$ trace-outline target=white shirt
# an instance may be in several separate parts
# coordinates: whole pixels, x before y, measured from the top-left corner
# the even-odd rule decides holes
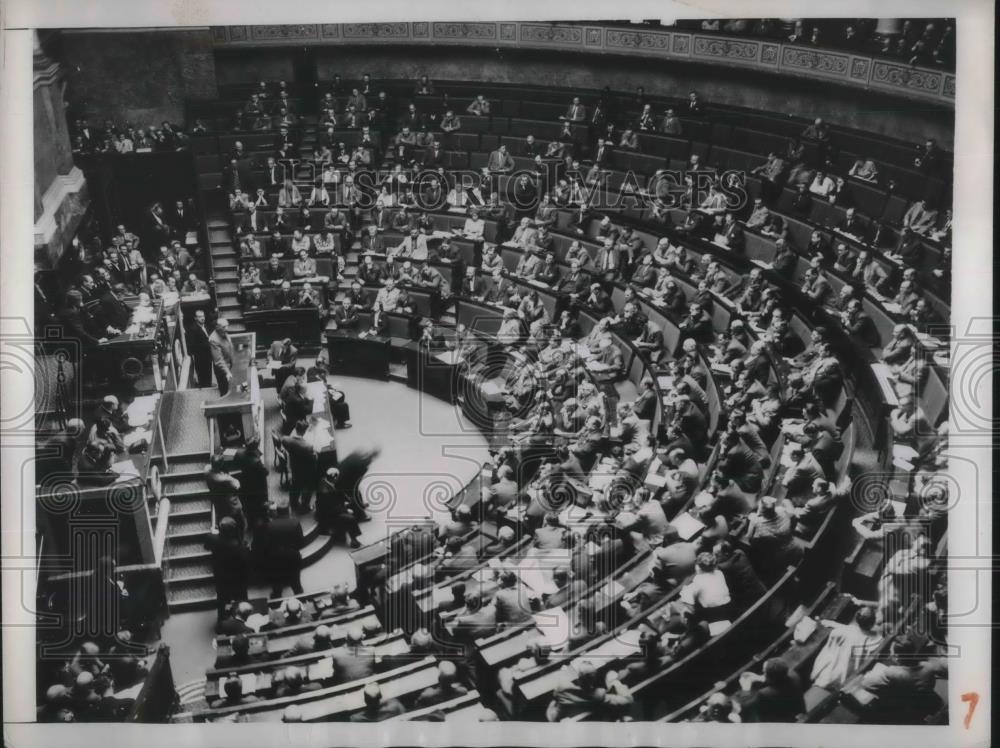
[[[717,569],[711,572],[697,572],[690,583],[681,590],[680,597],[681,601],[691,605],[698,603],[704,608],[713,608],[728,604],[731,598],[723,572]]]

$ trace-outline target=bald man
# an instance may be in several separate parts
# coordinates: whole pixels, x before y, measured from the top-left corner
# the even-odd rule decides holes
[[[361,712],[351,715],[350,722],[357,723],[378,722],[398,716],[406,712],[403,706],[397,699],[383,699],[380,687],[377,683],[370,683],[365,687],[364,694],[365,707]]]
[[[462,684],[457,682],[457,668],[453,662],[445,660],[438,664],[438,685],[429,687],[420,693],[415,703],[415,708],[419,709],[452,699],[468,693],[468,689]]]
[[[348,630],[345,644],[333,650],[330,655],[333,660],[337,683],[344,683],[359,680],[375,674],[375,655],[372,649],[363,645],[363,631],[360,626],[354,626]]]
[[[480,555],[480,559],[485,559],[500,555],[515,545],[516,538],[516,534],[513,528],[508,526],[499,528],[497,540],[483,547]]]

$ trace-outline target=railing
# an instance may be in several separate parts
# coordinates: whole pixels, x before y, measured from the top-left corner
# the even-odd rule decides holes
[[[422,45],[468,45],[477,47],[539,49],[622,55],[752,70],[806,78],[868,90],[876,90],[903,97],[931,101],[953,108],[957,75],[939,69],[910,66],[905,63],[844,51],[822,49],[782,42],[709,33],[589,24],[529,22],[486,22],[464,23],[442,22],[319,24],[251,26],[247,25],[210,27],[216,48],[273,46]]]

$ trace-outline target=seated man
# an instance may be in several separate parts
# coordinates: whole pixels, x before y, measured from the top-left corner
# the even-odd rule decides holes
[[[251,694],[244,695],[243,690],[242,683],[239,678],[234,677],[225,681],[223,688],[224,697],[209,702],[209,707],[215,709],[232,706],[249,704],[258,701],[257,697]]]
[[[296,259],[293,265],[293,275],[297,278],[315,278],[317,274],[316,271],[316,261],[308,256],[308,250],[300,250]]]
[[[376,660],[374,651],[368,646],[363,645],[363,631],[360,626],[352,626],[347,632],[346,642],[332,651],[330,655],[333,660],[336,682],[345,683],[362,679],[373,675],[376,670]]]
[[[457,669],[453,662],[445,660],[438,664],[438,685],[430,687],[421,692],[417,698],[414,706],[419,709],[452,699],[468,693],[468,689],[462,684],[457,682]]]
[[[557,722],[585,711],[594,711],[610,719],[618,716],[633,703],[633,697],[628,687],[623,684],[615,670],[608,671],[604,679],[604,687],[600,686],[596,667],[589,661],[584,660],[568,672],[564,681],[558,685],[554,691],[552,700],[546,712],[546,719],[551,722]]]
[[[364,693],[365,706],[363,710],[350,716],[351,723],[359,723],[378,722],[398,716],[405,713],[405,707],[396,699],[383,699],[380,687],[377,683],[370,683],[365,686]]]

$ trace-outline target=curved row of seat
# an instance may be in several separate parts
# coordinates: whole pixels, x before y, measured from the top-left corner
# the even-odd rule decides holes
[[[744,636],[757,628],[762,618],[774,622],[774,618],[765,614],[772,600],[777,600],[784,592],[788,592],[796,580],[794,568],[773,582],[767,595],[759,603],[743,613],[726,632],[712,639],[706,647],[645,682],[636,685],[634,690],[640,694],[657,693],[649,703],[653,709],[649,714],[668,718],[686,702],[682,701],[660,702],[659,698],[663,691],[662,687],[666,681],[687,673],[686,667],[703,666],[705,661],[711,658],[713,652],[724,646],[721,642],[727,642]],[[658,235],[668,234],[672,240],[683,244],[699,255],[704,254],[722,262],[733,275],[745,274],[753,266],[750,259],[734,256],[730,252],[711,243],[682,236],[668,228],[657,226],[649,238],[656,239]],[[802,327],[801,334],[808,334],[810,325],[822,323],[830,327],[833,335],[837,335],[835,320],[827,311],[812,308],[786,279],[779,278],[767,271],[768,280],[778,286],[786,294],[786,299],[799,309],[801,316],[797,317]],[[873,386],[874,378],[863,369],[854,371],[847,367],[851,388],[848,395],[855,403],[855,413],[872,403],[881,400],[883,393]],[[879,299],[865,297],[866,308],[873,312],[873,320],[881,311],[880,318],[875,320],[880,332],[884,335],[896,321],[890,313],[884,311]],[[460,324],[463,320],[463,309],[472,309],[474,319],[481,319],[490,308],[473,300],[458,298],[454,321]],[[942,372],[936,368],[931,372],[937,377],[939,402],[935,402],[936,421],[944,414],[947,388],[942,384]],[[643,360],[641,352],[633,351],[631,360],[640,362],[635,368],[636,382],[655,373],[653,367]],[[642,226],[645,216],[640,212],[623,211],[615,214],[615,221]],[[501,254],[507,267],[516,266],[518,250],[506,247]],[[714,321],[716,331],[727,329],[730,315],[720,313]],[[586,221],[581,224],[577,223],[584,236],[593,235],[594,221]],[[561,228],[568,228],[573,217],[567,212],[563,212],[557,225]],[[524,684],[534,683],[537,677],[550,674],[552,665],[548,671],[522,678]],[[883,411],[876,414],[867,413],[869,425],[876,424],[884,415]],[[719,296],[717,307],[731,313],[732,305]],[[661,314],[655,307],[640,299],[648,314]],[[486,327],[475,329],[476,333],[489,340],[491,331]],[[873,426],[869,431],[859,434],[867,445],[875,430]],[[828,533],[831,522],[825,521],[816,535]],[[842,335],[840,341],[846,349],[852,346],[852,342]],[[537,686],[539,701],[546,692],[544,686]],[[567,243],[573,239],[572,235],[559,237],[560,242]],[[845,448],[847,459],[842,467],[846,471],[851,452]],[[620,296],[616,299],[615,308],[620,311],[622,301]],[[628,342],[619,337],[617,342],[628,347]],[[597,646],[584,649],[584,653],[594,651]],[[624,288],[615,288],[612,292],[623,293]],[[526,686],[530,693],[534,694],[533,686]],[[804,270],[801,260],[797,272]],[[480,134],[479,143],[481,148],[484,140]],[[540,294],[544,300],[549,298],[548,294]],[[627,630],[634,628],[626,621]],[[469,153],[469,163],[475,154]],[[855,358],[844,361],[848,365]],[[524,288],[536,290],[532,285]],[[674,346],[668,346],[668,350],[673,350]],[[664,324],[665,331],[670,325]]]

